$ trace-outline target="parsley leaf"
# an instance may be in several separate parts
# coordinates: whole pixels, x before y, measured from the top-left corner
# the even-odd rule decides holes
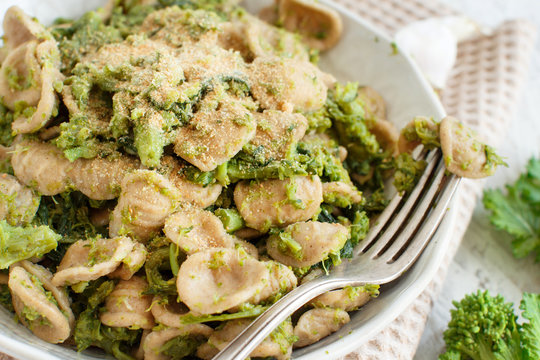
[[[536,253],[536,261],[540,261],[540,160],[532,158],[527,165],[527,171],[512,185],[506,185],[507,192],[505,195],[500,189],[492,190],[485,190],[483,200],[485,208],[491,211],[490,220],[493,225],[499,229],[505,231],[514,237],[512,244],[513,251],[515,258],[523,258],[534,252]]]

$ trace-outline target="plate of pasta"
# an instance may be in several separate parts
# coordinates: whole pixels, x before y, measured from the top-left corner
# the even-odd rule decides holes
[[[295,286],[349,259],[392,193],[411,191],[426,164],[410,155],[418,144],[439,146],[439,127],[445,113],[434,92],[410,59],[386,36],[356,16],[329,1],[245,1],[241,8],[236,0],[117,0],[86,2],[102,9],[81,13],[76,1],[62,9],[65,13],[27,14],[38,1],[17,2],[21,7],[7,7],[3,16],[4,43],[0,51],[0,153],[2,172],[0,179],[0,325],[0,350],[22,359],[94,359],[112,357],[119,359],[211,359],[253,319]],[[340,289],[317,297],[282,324],[252,354],[252,358],[297,359],[332,358],[353,350],[397,317],[431,281],[446,250],[455,212],[451,210],[416,265],[396,281],[381,288],[377,285]],[[40,1],[54,10],[62,1]]]

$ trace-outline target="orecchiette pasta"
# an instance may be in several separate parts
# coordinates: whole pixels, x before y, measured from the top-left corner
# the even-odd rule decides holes
[[[300,248],[299,250],[292,250],[282,238],[280,233],[272,236],[268,239],[267,248],[268,252],[273,259],[278,261],[283,264],[300,268],[304,267],[311,266],[327,258],[331,253],[335,253],[341,249],[349,236],[349,229],[341,224],[325,223],[314,221],[308,222],[301,222],[290,225],[285,229],[285,234],[298,244]]]
[[[353,184],[341,182],[330,182],[322,184],[323,197],[324,201],[329,203],[342,202],[346,202],[349,204],[344,204],[344,207],[348,205],[356,203],[360,203],[363,199],[362,194]]]
[[[386,119],[386,107],[385,102],[382,96],[376,90],[369,86],[363,86],[358,88],[358,98],[362,101],[364,105],[365,117],[372,121],[382,120]]]
[[[209,80],[218,76],[223,78],[232,77],[230,78],[246,79],[246,65],[240,55],[236,52],[227,50],[214,46],[207,46],[207,44],[197,45],[185,46],[180,55],[185,76],[188,81],[184,86],[191,86],[198,81]]]
[[[234,248],[234,238],[226,232],[220,219],[211,212],[204,210],[191,207],[185,207],[168,217],[163,230],[166,236],[181,249],[188,254],[192,254],[196,252],[211,248]]]
[[[335,290],[329,292],[321,295],[311,301],[311,303],[317,307],[326,307],[348,311],[356,310],[368,302],[371,296],[368,292],[360,291],[354,288],[350,288]]]
[[[30,41],[46,39],[50,38],[51,36],[43,25],[23,12],[19,7],[13,6],[6,11],[3,22],[4,36],[4,44],[8,51],[16,48],[20,45]]]
[[[201,338],[208,338],[213,333],[213,329],[203,324],[192,324],[188,325],[184,325],[178,328],[172,328],[160,330],[155,330],[146,337],[143,343],[144,355],[144,359],[149,360],[169,360],[171,357],[161,353],[163,346],[169,341],[180,336],[188,336]]]
[[[241,250],[221,248],[215,248],[196,253],[190,256],[181,266],[178,274],[177,283],[179,298],[194,312],[204,314],[220,313],[226,310],[244,303],[262,291],[269,279],[269,271],[265,263],[257,260]]]
[[[395,126],[390,122],[386,120],[382,119],[377,119],[369,130],[374,134],[382,148],[390,153],[395,155],[399,152],[398,147],[399,133]]]
[[[297,113],[289,113],[273,110],[266,110],[262,113],[254,115],[257,123],[257,130],[255,136],[250,142],[253,146],[262,148],[262,154],[267,161],[274,160],[281,160],[285,158],[293,151],[296,144],[304,136],[308,126],[306,118],[302,115]]]
[[[155,321],[160,324],[170,327],[176,328],[180,328],[185,325],[182,321],[182,316],[188,314],[190,310],[183,304],[177,301],[175,297],[164,298],[160,296],[155,296],[152,302],[151,312],[154,317]]]
[[[304,347],[314,343],[327,336],[339,330],[342,326],[350,321],[350,317],[346,311],[338,309],[326,308],[314,308],[302,314],[294,328],[294,334],[298,339],[294,344],[294,348]]]
[[[257,357],[264,358],[271,357],[280,360],[284,360],[289,358],[292,351],[292,345],[290,340],[293,332],[293,328],[289,319],[281,325],[279,330],[275,330],[281,332],[280,336],[272,336],[275,334],[272,334],[256,347],[250,355],[252,357]],[[218,350],[221,350],[249,325],[250,321],[248,320],[242,319],[228,322],[223,328],[213,333],[208,340],[208,344]]]
[[[94,280],[112,273],[132,251],[135,243],[127,237],[117,237],[110,239],[80,240],[71,245],[62,259],[52,279],[52,283],[56,286],[73,285],[83,282]]]
[[[53,343],[57,343],[65,341],[71,334],[75,319],[71,310],[69,300],[66,293],[62,290],[52,285],[51,280],[52,274],[47,270],[39,265],[25,261],[10,268],[9,280],[8,284],[13,298],[13,305],[18,316],[21,322],[31,329],[34,334],[44,340]]]
[[[162,159],[162,165],[165,177],[168,178],[178,191],[180,195],[181,202],[190,204],[197,207],[205,208],[215,203],[222,191],[223,187],[217,183],[204,186],[196,184],[186,179],[182,172],[186,168],[171,156],[164,156]]]
[[[138,242],[134,244],[133,248],[129,254],[123,259],[121,265],[114,271],[108,275],[111,278],[119,278],[123,280],[128,280],[132,278],[134,274],[138,272],[143,266],[146,261],[146,259],[148,252],[145,246],[141,243]]]
[[[67,190],[71,184],[68,173],[73,165],[64,156],[61,150],[49,143],[25,140],[16,145],[12,156],[11,163],[16,177],[24,184],[33,188],[43,195],[55,195]]]
[[[483,178],[493,174],[497,164],[489,157],[493,155],[493,149],[483,144],[477,140],[473,132],[458,120],[449,116],[443,119],[440,124],[440,142],[444,157],[447,169],[451,172],[460,176],[471,178]]]
[[[255,135],[256,123],[248,108],[243,104],[244,100],[234,98],[229,95],[212,94],[207,96],[199,110],[188,125],[179,129],[175,142],[175,153],[202,171],[211,171],[231,158],[239,152],[245,144],[249,142]]]
[[[31,41],[21,45],[9,54],[2,64],[0,71],[0,96],[3,100],[4,104],[15,110],[15,104],[24,102],[29,106],[37,106],[41,95],[38,85],[40,82],[40,66],[35,55],[37,45],[37,41]],[[20,80],[17,82],[10,81],[9,75],[24,79],[24,83]],[[17,91],[13,90],[21,89]]]
[[[248,227],[266,232],[272,226],[283,226],[300,221],[308,220],[317,213],[322,200],[322,185],[318,176],[300,176],[282,180],[267,180],[255,183],[244,181],[237,184],[234,191],[234,200],[237,207]]]
[[[55,83],[62,80],[63,76],[58,69],[58,51],[55,41],[49,40],[37,45],[36,50],[36,55],[41,66],[39,73],[40,87],[40,98],[35,108],[26,108],[32,110],[27,114],[25,110],[11,125],[15,133],[31,133],[40,129],[48,123],[52,116],[58,112],[58,99],[54,87]]]
[[[265,287],[261,291],[248,301],[249,303],[257,304],[266,299],[281,292],[282,293],[286,293],[293,289],[297,284],[297,279],[293,271],[288,267],[276,261],[268,261],[266,263],[270,271],[269,280]]]
[[[313,111],[319,109],[325,102],[328,88],[326,83],[333,83],[331,79],[312,64],[306,61],[275,57],[257,57],[250,66],[249,73],[252,85],[252,90],[254,98],[259,101],[263,109],[274,109],[284,111]]]
[[[165,178],[156,172],[147,170],[137,170],[125,176],[121,184],[121,192],[117,205],[112,213],[109,230],[110,236],[115,236],[119,234],[129,234],[142,241],[150,239],[153,235],[157,234],[164,224],[166,219],[175,209],[180,197],[177,189]]]
[[[149,285],[142,277],[134,276],[127,280],[121,280],[107,298],[105,304],[104,311],[100,315],[100,319],[103,324],[113,327],[122,327],[133,328],[152,329],[155,324],[152,313],[148,310],[152,303],[152,295],[143,295]]]
[[[140,162],[130,157],[124,156],[116,156],[108,158],[79,159],[74,162],[68,172],[71,182],[75,188],[90,198],[96,200],[108,200],[116,198],[120,193],[121,188],[120,184],[126,174],[140,167]]]
[[[141,32],[148,34],[152,40],[162,42],[172,47],[178,47],[195,43],[211,44],[216,43],[219,30],[219,18],[216,16],[209,16],[205,13],[201,11],[187,12],[176,7],[169,7],[164,9],[153,12],[145,19],[141,27]],[[195,32],[191,30],[193,25],[198,23],[204,24],[199,31]]]
[[[279,3],[278,17],[279,21],[287,30],[299,32],[302,35],[305,42],[312,47],[321,50],[327,50],[336,45],[340,38],[343,30],[342,20],[336,11],[320,4],[316,2],[301,0],[281,0]]]
[[[305,61],[309,61],[309,53],[307,47],[299,41],[296,36],[286,31],[276,28],[261,20],[249,14],[245,14],[233,19],[229,22],[222,25],[222,32],[220,32],[218,41],[219,45],[227,49],[232,49],[240,52],[246,62],[251,62],[257,57],[272,56],[272,55],[292,57]]]

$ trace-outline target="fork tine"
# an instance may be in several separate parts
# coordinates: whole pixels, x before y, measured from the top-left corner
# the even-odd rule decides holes
[[[444,188],[441,188],[441,184],[443,184],[444,176],[446,169],[443,160],[439,158],[433,179],[427,188],[423,189],[424,190],[421,198],[411,212],[410,215],[404,223],[400,224],[401,228],[394,234],[394,240],[389,247],[377,254],[379,256],[383,258],[387,261],[391,261],[395,256],[402,249],[404,245],[408,243],[415,234],[431,209],[434,201]]]
[[[390,266],[392,270],[401,274],[411,266],[416,260],[435,233],[445,214],[447,212],[449,203],[459,184],[461,178],[455,175],[451,175],[446,177],[440,191],[435,190],[439,196],[434,198],[432,203],[435,202],[433,208],[424,218],[420,220],[420,224],[419,228],[409,243],[405,243],[404,247],[397,250],[389,259],[394,261]]]
[[[393,221],[393,217],[397,212],[397,210],[401,204],[404,197],[398,193],[394,196],[390,202],[376,220],[375,224],[371,227],[367,235],[362,242],[358,244],[357,248],[354,252],[358,255],[366,251],[373,243],[377,236],[381,235],[383,231]],[[434,155],[433,151],[429,153],[425,151],[419,155],[417,160],[424,159],[429,163]],[[410,199],[413,195],[411,193]],[[417,184],[417,188],[419,187]]]
[[[389,243],[394,237],[402,225],[414,210],[414,208],[420,198],[425,191],[426,184],[439,164],[441,157],[440,151],[437,149],[430,151],[426,159],[428,163],[423,173],[415,187],[406,200],[402,207],[397,212],[393,208],[393,213],[388,217],[386,229],[379,229],[373,228],[369,234],[375,234],[370,237],[370,242],[375,241],[374,245],[366,251],[366,255],[375,256],[388,246]],[[363,251],[370,245],[364,245],[361,251]],[[368,242],[364,240],[361,244],[365,244]]]

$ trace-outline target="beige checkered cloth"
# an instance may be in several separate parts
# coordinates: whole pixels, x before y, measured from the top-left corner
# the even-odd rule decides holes
[[[535,36],[535,28],[526,21],[508,21],[495,29],[492,35],[479,37],[460,43],[457,62],[446,87],[441,97],[448,114],[455,116],[477,130],[493,145],[497,145],[512,118],[522,84],[526,76]],[[444,281],[448,267],[458,247],[470,220],[478,196],[482,188],[482,182],[474,181],[463,181],[462,188],[454,205],[458,208],[458,220],[455,227],[451,246],[435,278],[418,299],[392,323],[371,340],[359,346],[358,350],[344,357],[345,360],[362,359],[376,360],[401,359],[412,359],[414,355],[423,331],[427,317]],[[455,11],[434,0],[335,0],[390,34],[410,22],[430,17],[456,15]],[[0,360],[13,359],[5,355],[0,354]]]

